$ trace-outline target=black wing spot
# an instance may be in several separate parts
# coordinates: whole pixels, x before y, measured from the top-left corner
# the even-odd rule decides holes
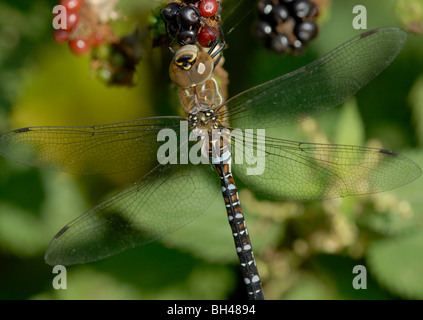
[[[55,236],[56,239],[62,236],[64,232],[65,233],[69,228],[69,226],[66,226],[62,228]]]
[[[24,127],[26,128],[22,128],[14,130],[12,131],[15,133],[22,133],[26,132],[31,131],[31,128],[29,127]]]
[[[384,149],[380,149],[379,151],[380,153],[389,155],[394,156],[398,156],[398,153],[388,150]]]
[[[373,29],[375,30],[370,30],[360,35],[360,38],[364,38],[378,32],[378,29]]]

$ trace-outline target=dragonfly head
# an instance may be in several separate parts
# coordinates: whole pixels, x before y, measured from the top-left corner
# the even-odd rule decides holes
[[[213,60],[209,54],[200,50],[196,45],[184,45],[175,54],[173,59],[170,65],[169,72],[171,80],[178,86],[182,88],[187,88],[200,85],[210,78],[212,74],[214,66]]]

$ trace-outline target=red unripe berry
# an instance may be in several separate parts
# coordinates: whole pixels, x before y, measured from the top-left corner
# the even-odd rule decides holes
[[[67,42],[69,39],[69,32],[66,30],[61,29],[57,29],[53,31],[53,37],[56,42],[61,43]]]
[[[82,0],[61,0],[59,4],[64,6],[67,10],[67,11],[71,12],[75,12],[79,10],[82,5]]]
[[[77,13],[71,12],[67,12],[66,21],[66,30],[69,31],[73,30],[77,24],[79,20],[79,16]]]
[[[210,47],[216,40],[216,36],[220,35],[219,34],[216,28],[212,27],[211,26],[211,30],[208,26],[203,26],[199,32],[197,41],[198,41],[201,46],[206,47]]]
[[[219,7],[218,4],[216,0],[202,0],[199,5],[199,8],[202,16],[207,18],[210,17],[214,16],[217,12]]]
[[[98,32],[94,32],[91,36],[91,45],[95,47],[98,46],[102,44],[104,40],[103,36],[99,33]]]
[[[81,39],[76,39],[69,41],[69,47],[72,52],[77,55],[83,55],[90,51],[91,47],[91,45],[89,42],[89,41]]]

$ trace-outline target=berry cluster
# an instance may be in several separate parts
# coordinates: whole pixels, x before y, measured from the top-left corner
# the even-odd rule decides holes
[[[317,36],[318,30],[315,20],[318,14],[318,9],[316,5],[309,0],[260,0],[258,4],[258,12],[259,20],[256,25],[255,30],[256,36],[263,41],[264,45],[269,48],[278,53],[285,53],[290,52],[297,53],[302,51],[305,47],[306,43],[313,39]]]
[[[116,85],[133,86],[135,83],[135,68],[141,58],[143,51],[141,47],[140,35],[137,30],[136,32],[123,37],[117,43],[105,43],[93,49],[91,66],[99,80],[104,83],[110,85]]]
[[[186,0],[184,1],[172,2],[164,7],[161,14],[166,26],[169,38],[172,39],[176,39],[179,44],[183,45],[194,44],[198,41],[199,44],[204,47],[210,47],[216,40],[219,34],[217,26],[216,16],[219,6],[216,0]]]
[[[94,30],[90,30],[85,26],[80,27],[81,23],[83,23],[81,16],[85,15],[90,11],[86,9],[85,4],[82,0],[62,0],[58,3],[66,8],[66,28],[55,29],[53,35],[55,42],[62,43],[68,42],[70,50],[77,55],[83,55],[90,51],[91,47],[100,45],[103,41],[102,33]]]
[[[101,19],[99,13],[99,7],[95,7],[91,1],[75,0],[62,0],[58,3],[66,8],[66,15],[59,11],[60,19],[66,19],[66,28],[56,29],[54,32],[54,38],[57,42],[62,43],[68,42],[71,51],[77,55],[82,55],[91,51],[91,67],[99,80],[107,84],[131,86],[134,84],[135,68],[141,57],[142,53],[140,35],[138,31],[122,37],[117,37],[113,31],[107,20]],[[63,27],[62,22],[58,23]]]

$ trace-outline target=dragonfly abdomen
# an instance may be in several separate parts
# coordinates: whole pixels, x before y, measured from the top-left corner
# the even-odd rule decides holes
[[[261,283],[253,253],[252,247],[241,206],[237,189],[231,171],[229,164],[214,164],[217,170],[221,180],[222,193],[224,198],[229,221],[234,239],[237,253],[241,266],[242,274],[250,299],[259,300],[263,300],[264,298]]]

